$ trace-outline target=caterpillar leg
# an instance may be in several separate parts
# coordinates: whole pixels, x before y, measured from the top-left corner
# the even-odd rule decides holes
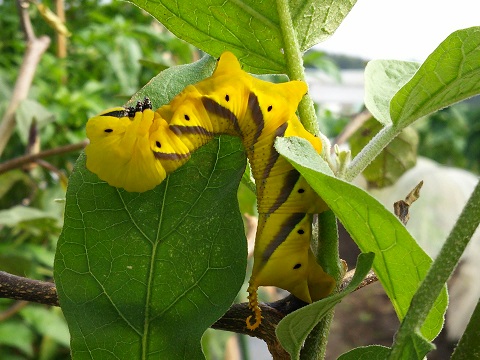
[[[250,283],[247,290],[249,294],[248,296],[249,304],[249,309],[252,310],[253,315],[250,315],[246,320],[246,325],[248,329],[252,331],[259,327],[262,321],[261,310],[258,304],[258,296],[257,294],[258,286],[254,285]],[[254,323],[251,322],[253,316],[254,318]]]

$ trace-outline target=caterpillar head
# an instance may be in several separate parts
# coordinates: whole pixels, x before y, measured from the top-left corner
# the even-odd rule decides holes
[[[86,165],[88,169],[110,185],[134,192],[142,192],[152,189],[166,177],[166,172],[158,163],[151,149],[149,137],[151,128],[155,118],[155,114],[149,107],[137,106],[137,108],[115,108],[107,110],[88,120],[86,127],[87,136],[90,140],[90,144],[85,149],[87,160]]]

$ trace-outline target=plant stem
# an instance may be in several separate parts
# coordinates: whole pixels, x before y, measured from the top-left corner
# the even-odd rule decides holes
[[[332,210],[328,210],[318,215],[318,227],[319,235],[317,260],[324,270],[325,271],[334,278],[337,285],[337,291],[339,285],[342,281],[344,273],[343,268],[339,260],[339,250],[338,231],[336,217]]]
[[[337,285],[335,291],[338,291],[342,282],[343,274],[343,270],[339,258],[338,232],[335,214],[330,209],[318,215],[318,236],[319,238],[317,252],[317,260],[324,270],[334,278]],[[312,330],[306,340],[303,348],[301,352],[301,359],[309,360],[318,359],[324,359],[331,325],[334,314],[334,309],[331,309],[324,317]]]
[[[392,126],[386,126],[370,141],[352,161],[349,166],[344,176],[344,180],[350,182],[363,171],[396,136],[400,133],[402,129],[399,129]]]
[[[287,71],[287,74],[291,80],[300,80],[305,82],[305,76],[302,55],[296,37],[295,31],[292,20],[288,0],[276,0],[283,40]],[[317,254],[320,265],[332,272],[337,283],[341,282],[341,271],[333,270],[337,268],[339,264],[338,245],[338,238],[335,215],[330,210],[319,215],[319,234],[321,240]],[[330,327],[333,316],[333,309],[325,317],[312,331],[308,337],[300,357],[306,359],[323,359],[325,356],[327,340]],[[312,99],[307,93],[301,101],[298,107],[300,119],[306,130],[315,135],[319,136],[320,132]],[[329,154],[323,151],[323,156],[329,160]],[[329,231],[329,235],[325,236],[321,233],[325,231]],[[325,248],[325,252],[319,248]]]
[[[277,9],[279,16],[281,33],[282,33],[287,70],[287,74],[291,80],[300,80],[305,82],[305,78],[302,55],[298,43],[292,21],[288,0],[277,0]],[[319,135],[319,128],[312,100],[307,93],[303,98],[298,106],[298,110],[300,117],[302,123],[308,131],[315,135]]]
[[[425,320],[435,301],[453,271],[472,236],[479,225],[480,221],[480,181],[475,188],[450,234],[413,298],[407,313],[396,335],[389,359],[403,359],[403,351],[404,347],[412,333],[418,330]]]

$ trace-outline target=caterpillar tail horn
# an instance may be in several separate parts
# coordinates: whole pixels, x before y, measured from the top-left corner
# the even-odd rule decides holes
[[[246,320],[246,325],[248,329],[252,331],[256,329],[260,326],[262,319],[261,310],[258,304],[258,296],[257,294],[258,286],[254,285],[250,283],[247,290],[249,294],[248,296],[249,304],[248,306],[250,310],[252,310],[253,315],[248,316]],[[254,317],[254,321],[252,325],[252,317]]]

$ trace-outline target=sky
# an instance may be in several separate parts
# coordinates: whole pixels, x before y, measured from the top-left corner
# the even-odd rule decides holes
[[[355,5],[344,21],[333,35],[315,48],[337,54],[343,54],[361,57],[365,59],[390,59],[422,61],[453,31],[473,26],[480,26],[480,0],[358,0]]]

